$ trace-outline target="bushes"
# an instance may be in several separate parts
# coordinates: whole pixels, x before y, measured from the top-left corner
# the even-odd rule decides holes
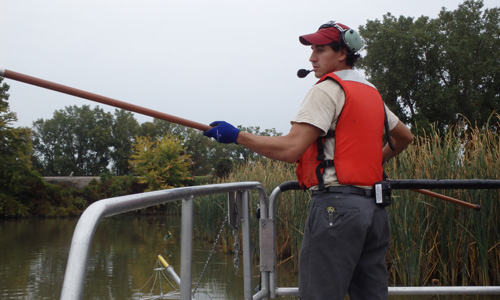
[[[77,190],[68,185],[57,185],[44,182],[42,178],[37,175],[33,174],[24,178],[25,189],[21,190],[15,194],[4,192],[0,193],[0,215],[6,217],[27,217],[31,216],[56,217],[73,216],[78,215],[83,211],[86,206],[86,202],[79,194]]]
[[[116,197],[130,194],[134,194],[144,192],[146,186],[138,182],[138,179],[132,176],[112,176],[107,173],[102,173],[99,181],[93,180],[86,186],[81,191],[83,196],[86,200],[89,205],[96,201],[108,198]]]

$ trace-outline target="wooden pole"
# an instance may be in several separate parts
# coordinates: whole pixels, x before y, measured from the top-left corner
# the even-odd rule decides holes
[[[171,115],[161,112],[139,106],[107,97],[74,88],[27,75],[4,69],[0,69],[0,76],[14,80],[37,86],[51,90],[97,102],[126,110],[153,117],[159,119],[185,126],[200,130],[205,131],[211,128],[210,126]]]
[[[423,189],[409,189],[412,191],[416,192],[432,197],[447,201],[456,204],[470,208],[471,208],[478,211],[481,209],[479,205],[462,201],[458,199],[447,196],[427,190]]]

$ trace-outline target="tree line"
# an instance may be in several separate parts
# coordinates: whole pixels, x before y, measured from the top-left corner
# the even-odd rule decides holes
[[[261,158],[254,153],[238,145],[223,145],[205,137],[199,131],[156,119],[139,124],[131,112],[116,109],[112,114],[96,106],[71,106],[55,111],[52,118],[36,120],[31,128],[16,128],[12,125],[18,118],[8,107],[9,86],[0,80],[0,212],[0,216],[47,215],[77,214],[89,203],[101,197],[194,184],[199,184],[207,176],[225,177],[236,165]],[[483,9],[483,1],[466,0],[451,12],[443,8],[436,19],[423,16],[417,19],[401,16],[397,18],[389,13],[380,20],[369,21],[358,29],[366,42],[360,67],[380,91],[386,103],[417,136],[436,129],[442,133],[452,126],[468,121],[478,127],[486,127],[497,134],[500,129],[489,123],[491,115],[500,109],[500,8]],[[119,182],[103,183],[92,190],[71,192],[44,184],[42,176],[66,176],[77,175],[129,178]],[[239,127],[243,130],[260,135],[281,135],[273,129],[262,130],[258,127]],[[130,180],[131,175],[139,181]]]
[[[82,176],[95,176],[104,172],[118,176],[134,174],[133,166],[139,167],[138,160],[144,159],[146,155],[150,155],[149,159],[160,159],[158,151],[152,151],[148,154],[148,150],[161,150],[166,153],[172,148],[188,163],[187,171],[194,176],[203,176],[215,173],[219,175],[224,173],[224,161],[228,160],[236,164],[257,158],[256,154],[238,145],[222,145],[213,140],[205,138],[201,131],[157,119],[150,122],[139,124],[131,112],[120,109],[115,109],[114,114],[106,112],[98,106],[92,109],[89,105],[71,106],[56,111],[51,119],[39,119],[33,123],[32,134],[33,150],[33,165],[43,176],[67,176],[71,174]],[[242,130],[261,135],[278,135],[274,129],[261,131],[259,127],[252,127],[246,128],[239,126]]]
[[[361,67],[366,73],[369,79],[379,90],[385,102],[400,118],[405,123],[411,125],[414,133],[419,135],[426,131],[430,131],[433,126],[442,133],[451,125],[471,123],[480,127],[487,125],[493,111],[500,111],[500,11],[499,7],[484,9],[483,1],[466,0],[452,11],[443,8],[436,19],[423,16],[417,18],[400,16],[396,17],[389,13],[384,16],[382,20],[371,20],[359,29],[365,41],[366,54],[361,62]]]

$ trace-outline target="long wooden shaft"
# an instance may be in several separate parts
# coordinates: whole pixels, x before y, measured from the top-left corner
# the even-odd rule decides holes
[[[205,131],[211,128],[210,126],[161,112],[139,106],[107,97],[74,88],[45,80],[20,73],[4,69],[0,69],[0,76],[14,80],[37,86],[51,90],[97,102],[126,110],[153,117],[159,119],[185,126],[200,130]]]
[[[427,190],[423,189],[409,189],[412,191],[427,195],[436,198],[440,199],[456,204],[470,208],[474,209],[478,211],[480,210],[480,205],[475,204],[462,201],[458,199],[447,196]]]

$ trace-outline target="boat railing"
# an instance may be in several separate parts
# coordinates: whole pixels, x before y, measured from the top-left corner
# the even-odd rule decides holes
[[[182,200],[181,239],[181,265],[180,269],[181,275],[180,300],[192,300],[192,263],[193,241],[193,201],[195,197],[224,193],[228,193],[229,198],[241,200],[241,225],[243,248],[243,262],[244,288],[245,299],[252,299],[252,261],[250,249],[250,195],[249,190],[258,190],[260,206],[267,207],[267,197],[263,186],[258,182],[239,182],[178,188],[130,195],[105,199],[95,202],[86,209],[76,225],[72,240],[61,292],[60,300],[74,300],[82,298],[90,250],[95,231],[99,223],[103,218],[174,201]],[[263,217],[267,218],[265,211]]]
[[[298,287],[277,287],[276,229],[275,225],[277,210],[277,204],[279,195],[283,192],[291,190],[302,190],[297,181],[289,181],[281,184],[273,190],[269,197],[269,201],[261,205],[261,217],[259,221],[260,255],[261,290],[253,296],[253,300],[273,298],[284,296],[299,296],[299,291]],[[500,286],[420,286],[418,287],[389,287],[389,295],[500,295]],[[500,188],[500,181],[496,180],[466,180],[460,181],[456,180],[442,181],[414,180],[410,182],[402,180],[400,181],[393,181],[381,182],[386,185],[392,185],[392,189],[399,189],[412,187],[417,188],[431,188],[435,187],[448,188],[454,188],[458,185],[460,188],[469,189],[495,189]]]
[[[181,239],[180,300],[192,300],[192,282],[193,222],[193,202],[195,197],[224,193],[228,193],[228,205],[235,203],[239,206],[237,220],[229,220],[232,224],[241,222],[243,262],[244,300],[268,299],[284,296],[298,296],[298,287],[277,287],[276,229],[277,199],[282,192],[301,189],[296,180],[280,184],[272,192],[268,199],[265,190],[260,182],[246,182],[218,184],[179,188],[124,196],[106,199],[95,202],[86,209],[80,218],[74,231],[60,298],[64,300],[82,299],[83,290],[92,240],[96,229],[99,223],[103,218],[174,201],[182,200]],[[389,295],[500,295],[500,286],[485,286],[481,287],[459,286],[435,286],[431,287],[389,287]],[[250,223],[250,190],[258,191],[260,208],[259,229],[259,245],[260,289],[254,294],[252,286],[252,265]],[[500,186],[499,180],[494,187]]]

